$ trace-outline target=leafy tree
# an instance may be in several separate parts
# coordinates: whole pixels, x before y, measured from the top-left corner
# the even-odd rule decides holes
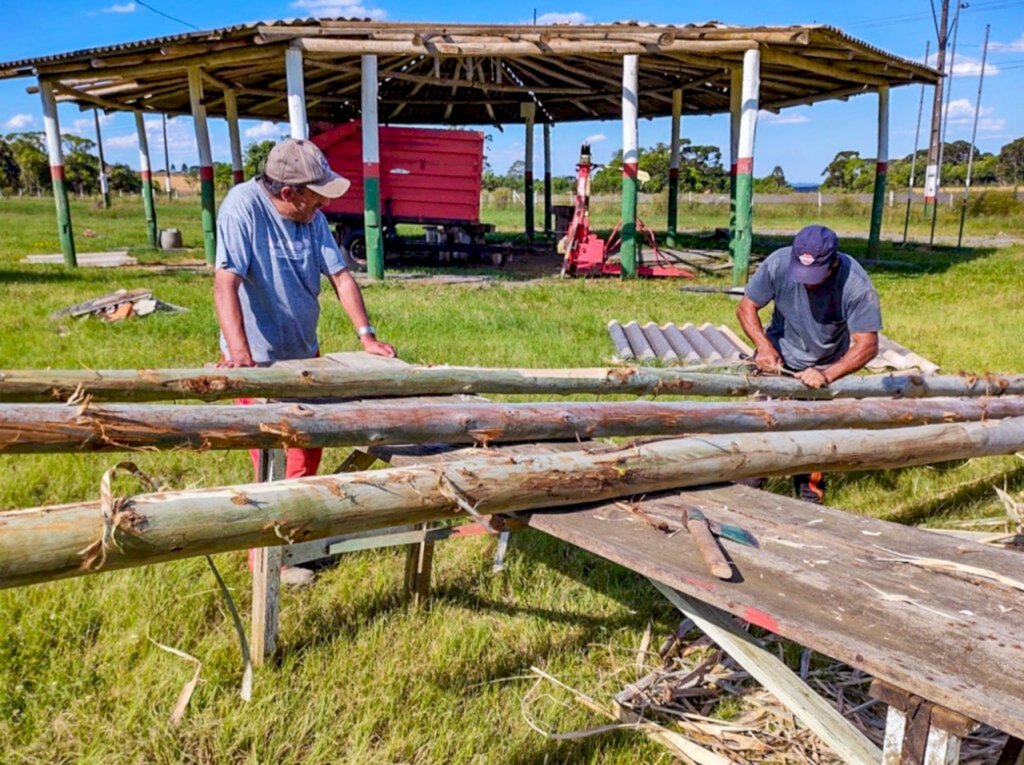
[[[48,158],[42,132],[25,132],[6,135],[5,140],[10,149],[19,168],[20,188],[30,194],[34,194],[49,190],[52,186]]]
[[[21,171],[10,145],[5,141],[0,141],[0,191],[7,193],[15,192],[20,186],[21,180]]]
[[[785,177],[783,169],[779,166],[775,166],[770,174],[763,178],[756,178],[754,181],[754,191],[766,193],[779,193],[791,191],[793,189]]]
[[[142,188],[142,182],[138,173],[125,163],[118,163],[108,167],[108,176],[110,187],[113,190],[132,194],[139,193]]]
[[[262,173],[266,159],[271,150],[276,145],[274,140],[263,140],[265,141],[256,142],[249,144],[246,148],[244,158],[243,167],[246,178],[251,178]]]
[[[65,178],[70,190],[76,193],[96,193],[99,189],[99,175],[98,158],[91,153],[97,144],[89,139],[69,134],[65,134],[61,137],[66,149],[64,157]]]
[[[234,182],[233,177],[233,167],[230,163],[222,162],[214,162],[214,178],[215,188],[220,191],[224,191],[228,190],[232,187]]]
[[[870,179],[873,184],[874,169],[873,164],[860,156],[858,151],[846,150],[837,153],[831,162],[822,173],[825,177],[821,187],[851,191],[860,189],[866,185],[865,179]]]
[[[1024,137],[1020,137],[1002,147],[998,156],[996,171],[999,178],[1003,183],[1019,186],[1024,180]]]

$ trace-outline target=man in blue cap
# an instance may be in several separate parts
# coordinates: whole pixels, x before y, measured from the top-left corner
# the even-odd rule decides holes
[[[878,295],[864,269],[848,255],[839,251],[836,233],[823,225],[809,225],[796,234],[792,246],[778,249],[765,259],[747,285],[737,313],[740,325],[756,349],[755,362],[759,370],[766,373],[790,373],[810,388],[820,388],[861,369],[876,356],[882,321]],[[808,501],[821,503],[824,496],[824,477],[818,473],[793,477],[797,495]],[[770,302],[774,303],[772,319],[766,331],[758,312]]]

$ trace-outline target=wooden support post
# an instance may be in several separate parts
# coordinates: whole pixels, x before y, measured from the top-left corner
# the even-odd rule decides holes
[[[765,649],[748,633],[739,629],[729,615],[710,605],[680,593],[657,581],[650,580],[657,590],[690,619],[760,683],[780,700],[782,704],[825,742],[843,762],[877,765],[882,755],[872,742],[824,699],[818,695],[777,657]]]
[[[308,127],[304,89],[303,56],[302,50],[291,46],[285,53],[285,58],[287,97],[291,138],[304,140],[308,138]]]
[[[93,108],[93,112],[98,156],[99,172],[98,177],[102,199],[104,209],[110,209],[111,203],[109,185],[105,162],[99,114],[97,108]]]
[[[405,589],[414,606],[424,606],[430,594],[434,541],[426,539],[420,542],[408,545],[407,552],[405,574]],[[432,524],[416,524],[415,529],[424,531],[430,528]]]
[[[214,182],[214,174],[206,111],[203,101],[203,86],[201,72],[198,67],[190,67],[188,71],[189,90],[192,114],[195,124],[195,130],[200,164],[199,169],[201,197],[201,211],[205,256],[207,264],[214,265],[216,257],[216,240]]]
[[[378,63],[376,55],[363,55],[361,59],[361,97],[363,174],[364,194],[364,235],[368,274],[372,279],[379,280],[384,278],[384,247],[380,195],[380,165],[378,115]]]
[[[884,211],[888,155],[889,131],[889,86],[881,86],[878,90],[878,125],[876,171],[869,233],[868,252],[868,258],[877,259],[880,254],[880,236]]]
[[[543,225],[545,236],[550,237],[553,231],[552,216],[552,182],[551,159],[551,126],[550,122],[544,122],[543,127],[544,180],[543,185],[544,207],[544,218]]]
[[[1010,736],[996,764],[997,765],[1024,765],[1024,741],[1013,736]]]
[[[638,55],[627,55],[623,57],[622,82],[622,120],[623,142],[622,215],[620,256],[622,277],[635,277],[637,273],[637,245],[636,228],[637,206],[638,134]]]
[[[254,561],[252,574],[253,592],[252,605],[251,652],[254,666],[261,666],[275,653],[279,614],[280,572],[283,548],[279,546],[257,548],[253,553]],[[282,480],[285,475],[285,449],[260,450],[258,471],[260,481]]]
[[[167,134],[167,119],[166,114],[161,114],[163,145],[165,160],[165,192],[170,200],[172,190],[171,169],[169,157],[169,150]]]
[[[736,172],[736,227],[733,251],[733,287],[745,284],[748,278],[752,239],[753,161],[760,83],[760,54],[758,50],[746,50],[743,57],[743,73],[742,100]]]
[[[44,123],[58,224],[58,230],[65,266],[76,267],[77,263],[72,224],[63,161],[63,155],[56,101],[54,97],[52,83],[40,79],[39,86],[43,109]]]
[[[232,162],[233,183],[237,185],[244,182],[244,169],[238,121],[237,98],[235,91],[231,89],[225,89],[223,93]]]
[[[961,740],[977,727],[977,722],[963,715],[933,703],[876,679],[872,683],[869,693],[871,697],[888,704],[882,763],[886,765],[954,765],[959,762]]]
[[[520,113],[524,120],[525,127],[524,174],[524,230],[528,242],[532,242],[535,234],[534,188],[533,183],[534,149],[534,135],[536,104],[532,101],[520,104]]]
[[[137,133],[142,187],[142,194],[147,230],[147,240],[150,247],[156,248],[158,244],[158,228],[153,191],[152,174],[149,154],[148,139],[142,113],[135,110],[134,116]]]
[[[666,242],[669,247],[677,246],[679,168],[680,162],[680,142],[682,95],[682,88],[675,88],[672,93],[672,105],[670,151],[670,161],[668,185],[667,216],[667,233]]]
[[[738,157],[742,100],[743,66],[733,66],[730,71],[730,173],[729,198],[730,202],[729,219],[729,249],[731,256],[735,261],[736,225],[736,174]]]

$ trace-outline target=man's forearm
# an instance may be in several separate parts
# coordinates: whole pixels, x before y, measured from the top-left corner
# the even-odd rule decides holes
[[[835,362],[822,370],[827,382],[830,383],[858,371],[863,368],[877,355],[878,341],[876,333],[865,333],[861,336],[855,336],[853,343],[846,353]]]
[[[215,309],[219,325],[226,342],[231,359],[237,361],[251,358],[251,353],[244,327],[244,321],[241,306],[237,292],[237,286],[223,281],[215,282],[214,297]]]
[[[771,345],[761,322],[756,304],[748,298],[744,297],[737,310],[737,317],[743,331],[755,346],[759,348]]]
[[[350,273],[346,271],[335,276],[332,280],[336,290],[339,301],[355,329],[370,325],[370,323],[364,301],[359,287]]]

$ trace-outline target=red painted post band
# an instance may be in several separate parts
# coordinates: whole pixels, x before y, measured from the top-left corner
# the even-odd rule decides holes
[[[887,172],[887,162],[876,162],[876,174],[883,174]]]
[[[533,180],[533,171],[524,171],[524,180],[526,184],[532,184]]]
[[[235,184],[239,184],[244,182],[244,170],[233,170],[233,180]]]
[[[679,168],[669,168],[669,178],[673,180],[678,179],[679,175]]]
[[[753,168],[753,157],[742,157],[737,160],[736,171],[736,175],[747,175],[752,174]]]
[[[55,181],[63,181],[65,178],[65,170],[63,165],[51,165],[50,168],[51,179]]]
[[[380,170],[379,163],[373,162],[363,162],[363,174],[364,178],[380,178]]]
[[[199,176],[201,181],[214,181],[214,168],[211,166],[200,166],[199,171]]]
[[[625,163],[623,166],[623,177],[635,179],[637,176],[638,169],[636,163]]]
[[[144,182],[152,182],[152,172],[149,170],[141,170],[141,180]]]
[[[735,177],[737,173],[737,166],[734,162],[730,166],[730,174],[732,178],[736,178]]]

